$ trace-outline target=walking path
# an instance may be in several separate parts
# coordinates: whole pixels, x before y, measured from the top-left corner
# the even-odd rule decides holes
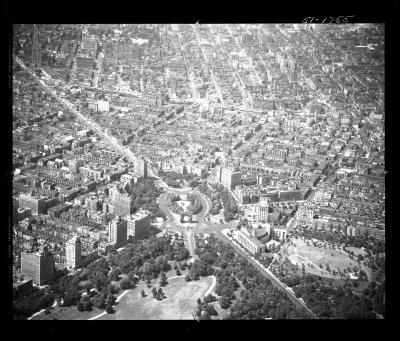
[[[216,284],[216,278],[213,274],[212,276],[213,282],[211,286],[204,295],[204,297],[205,297],[211,293],[214,289]]]
[[[32,318],[40,314],[46,310],[47,309],[43,309],[35,313],[26,320],[32,320]]]
[[[127,293],[131,291],[132,290],[126,290],[118,296],[116,300],[116,302],[119,302],[121,298],[127,294]],[[96,315],[96,316],[89,319],[87,320],[94,320],[108,313],[105,311],[103,312],[98,315]]]

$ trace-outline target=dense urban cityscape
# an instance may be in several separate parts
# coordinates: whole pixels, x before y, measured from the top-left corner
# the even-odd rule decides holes
[[[385,124],[384,98],[385,38],[382,24],[14,24],[12,38],[12,124],[13,150],[12,213],[9,221],[12,238],[13,320],[81,320],[356,319],[385,319]]]

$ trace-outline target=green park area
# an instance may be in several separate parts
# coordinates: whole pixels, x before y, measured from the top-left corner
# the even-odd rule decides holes
[[[184,276],[169,278],[168,283],[163,289],[165,299],[159,300],[155,299],[152,294],[150,289],[144,283],[140,283],[137,288],[132,290],[122,297],[120,301],[115,307],[115,313],[101,316],[97,320],[133,320],[137,319],[144,320],[186,319],[193,319],[192,313],[195,311],[197,304],[196,300],[203,297],[209,288],[213,285],[213,281],[212,277],[203,277],[196,281],[186,282]],[[145,298],[140,294],[143,289],[146,294]]]

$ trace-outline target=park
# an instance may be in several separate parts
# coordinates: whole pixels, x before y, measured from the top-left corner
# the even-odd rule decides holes
[[[168,284],[162,288],[166,298],[160,300],[154,299],[150,290],[144,282],[140,282],[137,287],[124,295],[115,307],[115,313],[101,315],[97,320],[185,320],[193,319],[193,313],[197,307],[197,298],[202,298],[213,289],[215,281],[213,277],[203,277],[196,281],[186,282],[184,276],[175,276],[168,279]],[[145,298],[140,294],[143,289],[146,294]]]
[[[340,248],[326,243],[310,240],[306,240],[299,238],[292,238],[290,243],[286,244],[281,250],[281,254],[289,260],[292,264],[297,265],[301,268],[304,266],[305,271],[312,274],[330,278],[336,278],[338,279],[346,277],[354,279],[359,276],[355,275],[361,268],[369,277],[370,269],[357,261],[356,257],[352,257],[351,254]],[[353,252],[357,254],[363,253],[362,249],[352,248]]]

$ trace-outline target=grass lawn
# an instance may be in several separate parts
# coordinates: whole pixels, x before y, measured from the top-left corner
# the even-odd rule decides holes
[[[83,312],[78,311],[76,306],[69,307],[57,307],[50,309],[50,314],[46,315],[43,312],[35,317],[31,320],[51,320],[55,319],[60,320],[86,320],[95,316],[103,312],[105,309],[100,309],[93,307],[92,311],[88,312],[87,311]]]
[[[285,249],[285,253],[293,264],[298,264],[300,267],[304,264],[306,272],[326,277],[335,278],[340,278],[340,274],[334,275],[332,272],[335,268],[336,271],[341,270],[342,272],[350,267],[352,273],[354,267],[360,268],[356,260],[350,258],[348,254],[341,250],[337,249],[325,248],[318,246],[313,246],[311,240],[308,247],[304,240],[298,239],[292,239],[296,246],[289,246]],[[330,265],[331,273],[326,270],[326,265]],[[369,271],[362,265],[361,268],[365,271]],[[319,268],[321,264],[323,268]]]
[[[154,299],[151,293],[151,289],[147,288],[146,284],[142,282],[134,289],[125,295],[115,307],[115,313],[101,316],[97,320],[148,320],[183,319],[193,319],[192,313],[195,309],[197,305],[197,299],[202,298],[213,282],[211,277],[202,278],[197,281],[186,282],[183,275],[172,279],[168,279],[168,284],[162,289],[166,296],[162,301]],[[148,296],[142,297],[140,293],[143,288]],[[157,282],[156,289],[159,287]]]

